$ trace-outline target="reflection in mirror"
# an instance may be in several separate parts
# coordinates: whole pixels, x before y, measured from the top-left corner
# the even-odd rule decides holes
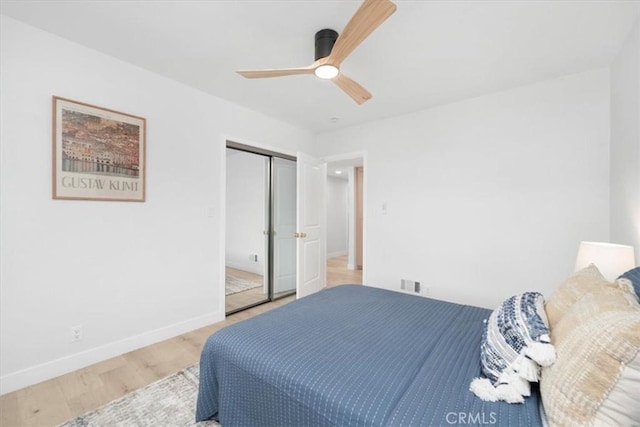
[[[226,164],[226,271],[225,279],[226,311],[228,313],[268,300],[268,273],[268,236],[266,232],[269,228],[268,220],[269,192],[269,169],[270,157],[227,147]]]

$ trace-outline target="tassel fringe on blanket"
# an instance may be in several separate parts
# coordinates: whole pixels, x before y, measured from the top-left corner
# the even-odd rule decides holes
[[[549,366],[555,362],[555,349],[550,340],[548,322],[545,311],[543,294],[537,292],[525,292],[506,299],[489,317],[485,322],[480,350],[480,358],[483,376],[474,379],[468,388],[477,396],[486,401],[505,401],[511,403],[523,403],[525,397],[530,395],[530,382],[539,382],[540,366]]]
[[[473,392],[476,396],[483,400],[492,402],[503,401],[510,403],[523,403],[526,396],[530,396],[530,382],[537,382],[539,379],[539,366],[550,366],[555,360],[555,348],[549,343],[537,342],[533,342],[526,348],[522,352],[506,372],[503,373],[494,386],[490,379],[481,377],[476,378],[471,382],[469,390]]]
[[[555,348],[548,341],[548,336],[542,336],[547,338],[547,342],[534,342],[528,345],[526,351],[526,355],[530,357],[534,361],[538,363],[539,365],[544,367],[552,365],[555,361],[556,357]]]

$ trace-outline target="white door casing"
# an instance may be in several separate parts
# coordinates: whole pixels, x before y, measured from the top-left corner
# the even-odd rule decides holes
[[[326,175],[326,163],[302,153],[298,153],[297,162],[297,254],[297,299],[322,290],[326,285]]]

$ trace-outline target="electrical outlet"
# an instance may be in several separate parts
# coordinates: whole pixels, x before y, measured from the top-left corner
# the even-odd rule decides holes
[[[258,255],[256,254],[250,254],[249,257],[250,261],[254,262],[258,262]]]
[[[72,326],[71,329],[71,342],[77,342],[83,339],[83,329],[82,325],[78,325],[76,326]]]

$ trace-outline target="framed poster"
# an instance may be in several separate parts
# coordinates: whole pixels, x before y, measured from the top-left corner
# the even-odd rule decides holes
[[[145,194],[146,120],[143,118],[83,103],[54,96],[53,101],[53,179],[52,198],[59,199],[121,201],[145,202]]]

